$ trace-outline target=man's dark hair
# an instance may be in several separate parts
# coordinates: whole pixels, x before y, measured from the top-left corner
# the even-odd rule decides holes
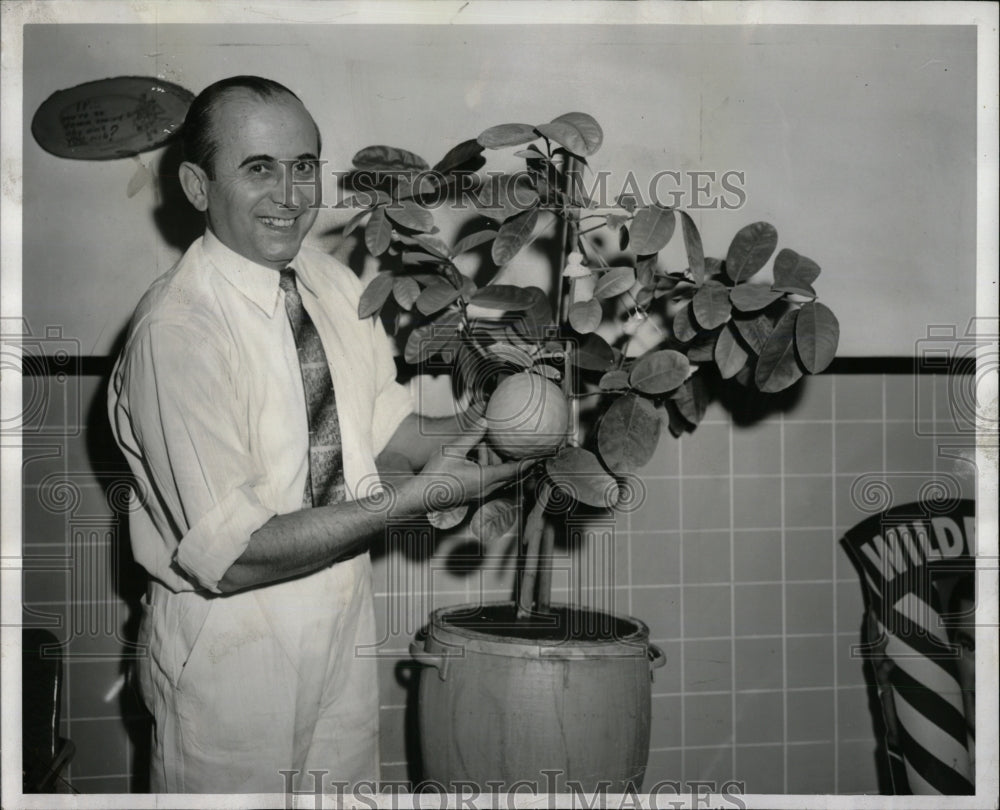
[[[213,163],[218,147],[213,121],[216,108],[228,93],[238,90],[245,90],[265,99],[286,95],[301,101],[297,95],[285,86],[273,80],[249,75],[239,75],[220,80],[208,86],[193,100],[188,110],[181,132],[185,160],[200,166],[210,178],[214,178]],[[320,136],[317,128],[317,143]]]

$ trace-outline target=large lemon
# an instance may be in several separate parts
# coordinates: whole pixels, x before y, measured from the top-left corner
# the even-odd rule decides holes
[[[568,426],[569,410],[567,400],[560,387],[547,378],[528,372],[521,372],[506,378],[498,385],[488,403],[485,413],[489,437],[497,452],[510,459],[519,459],[547,453],[555,450],[563,443]]]

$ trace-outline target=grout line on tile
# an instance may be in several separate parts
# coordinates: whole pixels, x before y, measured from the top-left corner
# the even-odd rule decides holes
[[[832,378],[831,383],[831,460],[833,476],[831,490],[833,524],[838,525],[837,507],[837,494],[836,477],[837,473],[836,450],[837,435],[836,390],[836,378]],[[834,740],[834,761],[833,765],[834,781],[834,794],[839,794],[839,701],[835,699],[833,724]],[[837,587],[832,587],[833,609],[833,625],[834,635],[831,642],[833,646],[833,679],[835,685],[839,683],[837,639],[836,633],[838,616]],[[831,571],[836,581],[837,563],[838,535],[835,529],[832,533],[831,553],[833,557]]]
[[[680,637],[680,675],[681,697],[680,702],[681,774],[686,773],[686,715],[684,694],[686,690],[685,681],[685,674],[686,662],[684,636],[684,587],[679,589]],[[684,525],[684,480],[683,476],[684,468],[684,456],[681,445],[683,441],[683,436],[677,444],[678,482],[678,523],[683,531]],[[678,577],[680,585],[684,585],[684,544],[682,536],[678,546]]]
[[[781,559],[781,617],[782,625],[781,656],[782,678],[782,728],[783,762],[783,793],[788,794],[788,719],[787,642],[786,638],[787,626],[786,555],[785,517],[786,497],[785,464],[785,429],[784,414],[779,411],[779,469],[781,474],[780,483],[780,505],[781,527],[780,539]]]
[[[84,782],[111,779],[123,779],[128,780],[131,778],[131,774],[127,773],[119,773],[115,774],[101,774],[82,776],[74,776],[71,782]]]
[[[736,721],[737,712],[736,699],[736,650],[735,583],[735,533],[733,476],[734,472],[734,456],[733,425],[730,421],[728,433],[729,474],[730,478],[729,493],[729,585],[730,607],[730,684],[731,688],[730,705],[732,728],[731,739],[732,761],[732,773],[738,773],[737,758],[737,744]]]
[[[834,741],[826,737],[811,740],[791,741],[787,743],[787,747],[798,747],[822,744],[829,744]],[[770,742],[746,742],[739,745],[745,748],[770,747],[777,747],[780,743]],[[719,745],[706,744],[704,745],[693,745],[687,746],[687,750],[714,750],[726,747]],[[684,749],[679,746],[650,747],[650,752],[664,752],[683,751]],[[844,742],[854,743],[859,742],[871,742],[871,740],[863,738],[845,740]]]

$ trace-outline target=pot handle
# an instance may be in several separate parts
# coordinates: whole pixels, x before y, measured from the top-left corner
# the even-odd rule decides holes
[[[650,668],[650,677],[652,681],[654,671],[659,668],[663,667],[666,663],[666,657],[662,649],[654,643],[649,643],[647,652]]]
[[[443,655],[435,655],[426,652],[423,641],[418,640],[410,641],[409,648],[409,654],[420,664],[433,667],[438,670],[438,674],[441,680],[446,680],[447,658]]]

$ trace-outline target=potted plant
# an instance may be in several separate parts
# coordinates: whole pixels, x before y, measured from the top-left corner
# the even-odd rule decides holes
[[[706,376],[754,391],[777,392],[828,366],[836,351],[840,329],[833,313],[816,299],[817,263],[787,247],[776,253],[778,237],[770,223],[752,222],[735,234],[723,257],[707,257],[694,219],[684,211],[624,193],[613,200],[594,199],[590,159],[602,145],[603,131],[594,117],[574,111],[541,125],[502,124],[454,147],[433,167],[411,151],[376,145],[357,152],[350,180],[359,210],[345,226],[345,235],[363,226],[365,246],[382,264],[360,299],[359,318],[391,314],[404,339],[405,362],[451,372],[459,394],[484,403],[492,449],[509,458],[532,458],[516,496],[489,497],[472,512],[468,530],[484,542],[517,526],[521,534],[516,594],[509,603],[463,606],[434,612],[427,635],[411,644],[412,655],[427,665],[420,686],[421,747],[426,778],[445,784],[465,781],[508,788],[523,779],[543,793],[579,788],[640,789],[648,752],[651,669],[664,662],[641,621],[552,603],[552,548],[568,502],[605,512],[624,504],[638,472],[653,456],[664,425],[674,436],[697,427],[711,395]],[[525,247],[555,230],[557,242],[549,254],[551,270],[528,283],[509,280]],[[435,213],[446,199],[473,207],[463,237],[450,244],[438,237]],[[667,268],[659,259],[680,223],[687,267]],[[461,272],[457,258],[472,251],[483,256],[476,280]],[[519,168],[480,174],[491,153]],[[464,511],[430,516],[436,525],[447,528],[467,518]],[[773,256],[773,283],[753,281]]]

